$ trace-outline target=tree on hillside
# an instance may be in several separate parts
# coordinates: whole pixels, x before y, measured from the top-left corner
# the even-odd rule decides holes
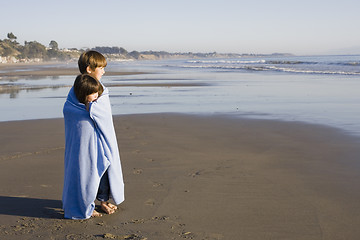
[[[91,49],[97,51],[103,54],[119,54],[126,55],[128,54],[127,50],[123,49],[125,48],[119,47],[121,48],[117,47],[101,47],[97,46],[97,47]]]
[[[3,40],[5,41],[0,41],[0,56],[8,57],[9,56],[16,56],[20,54],[20,53],[17,48],[18,47],[13,45],[11,41],[7,40],[8,41]]]
[[[137,51],[133,51],[129,53],[130,56],[136,59],[140,59],[139,58],[141,54]]]
[[[43,45],[35,41],[27,42],[26,40],[25,43],[21,56],[22,58],[26,58],[30,59],[34,58],[45,59],[47,58],[47,54],[46,47]]]
[[[129,52],[125,49],[121,47],[120,48],[120,54],[127,55],[128,53]]]
[[[56,51],[58,50],[58,44],[55,40],[51,40],[51,42],[49,44],[50,49],[52,49]]]
[[[17,38],[12,32],[7,34],[8,39],[12,40],[10,41],[15,41]]]
[[[22,46],[16,41],[17,37],[12,33],[8,33],[7,35],[8,39],[0,40],[0,56],[6,56],[4,57],[13,56],[17,56],[19,55],[22,48]]]
[[[47,54],[50,59],[57,58],[59,54],[58,47],[58,45],[56,41],[52,40],[49,44],[49,48],[51,49],[48,49]]]
[[[47,53],[48,59],[52,60],[56,59],[59,60],[63,60],[70,59],[71,57],[71,55],[67,55],[67,54],[59,50],[58,45],[58,44],[55,40],[51,40],[50,44],[49,42],[49,48],[51,48],[47,50]]]

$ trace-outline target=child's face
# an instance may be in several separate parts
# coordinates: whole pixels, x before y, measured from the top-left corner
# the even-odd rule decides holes
[[[102,76],[105,72],[104,67],[98,67],[94,70],[91,70],[88,66],[88,69],[87,70],[89,75],[97,80],[100,80]]]
[[[86,100],[86,102],[91,102],[95,101],[98,97],[98,92],[94,93],[89,95],[87,95]]]

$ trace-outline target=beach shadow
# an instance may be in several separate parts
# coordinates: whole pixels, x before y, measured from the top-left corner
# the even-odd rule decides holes
[[[11,215],[25,217],[42,218],[63,219],[64,215],[62,209],[62,202],[59,200],[40,199],[23,197],[16,197],[0,196],[0,215]]]

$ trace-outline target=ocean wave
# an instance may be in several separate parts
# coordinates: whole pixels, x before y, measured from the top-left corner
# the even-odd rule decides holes
[[[266,61],[265,64],[269,64],[282,65],[280,64],[289,65],[306,64],[312,65],[313,64],[318,64],[318,62],[314,62],[302,61],[296,61],[284,60],[280,61],[276,60],[268,60],[270,61]]]
[[[336,75],[360,75],[360,72],[350,72],[338,70],[322,70],[304,69],[286,68],[282,68],[270,66],[268,67],[266,67],[270,70],[283,72],[294,73],[313,74],[317,74]]]
[[[251,64],[262,63],[266,63],[266,60],[259,59],[261,60],[189,60],[185,63],[206,64]]]
[[[186,61],[186,63],[193,64],[224,64],[222,65],[230,64],[234,65],[249,64],[256,64],[277,65],[314,65],[319,64],[324,65],[322,64],[329,65],[351,66],[360,66],[360,62],[358,61],[344,62],[331,62],[323,63],[316,61],[311,61],[289,60],[267,60],[262,59],[258,60],[190,60]]]
[[[265,71],[284,72],[289,73],[310,74],[317,74],[338,75],[360,75],[360,72],[350,72],[338,70],[323,70],[303,69],[291,68],[272,66],[267,66],[261,65],[257,66],[245,65],[240,66],[212,65],[185,65],[181,66],[177,66],[175,67],[188,68],[209,69],[230,70],[236,70],[257,71]]]
[[[360,62],[356,61],[352,61],[354,62],[341,62],[327,63],[330,65],[334,65],[349,66],[360,66]]]
[[[262,59],[258,60],[190,60],[186,61],[186,63],[195,64],[267,64],[282,65],[280,64],[288,65],[307,64],[318,64],[318,62],[304,61],[299,61],[293,60],[295,61],[289,60],[267,60]]]

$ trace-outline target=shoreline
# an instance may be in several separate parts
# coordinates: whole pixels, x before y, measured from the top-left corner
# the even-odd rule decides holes
[[[77,67],[77,62],[43,62],[41,63],[18,63],[0,64],[0,79],[6,77],[36,77],[57,76],[65,76],[72,75],[76,76],[80,73]],[[110,76],[123,75],[144,74],[147,72],[136,72],[116,71],[112,71],[108,70],[110,71],[106,71],[106,75]],[[73,67],[63,67],[70,64],[75,66]]]
[[[358,137],[349,136],[334,128],[304,123],[234,118],[225,115],[207,116],[183,114],[138,114],[114,116],[114,123],[119,145],[125,183],[126,199],[115,214],[83,221],[63,220],[61,204],[64,140],[63,119],[55,119],[0,122],[0,143],[2,147],[0,151],[0,198],[3,207],[0,211],[0,238],[13,239],[33,239],[66,238],[87,239],[120,238],[128,235],[134,239],[331,239],[354,239],[360,235],[360,214],[358,186],[360,178],[358,158],[360,154]]]

